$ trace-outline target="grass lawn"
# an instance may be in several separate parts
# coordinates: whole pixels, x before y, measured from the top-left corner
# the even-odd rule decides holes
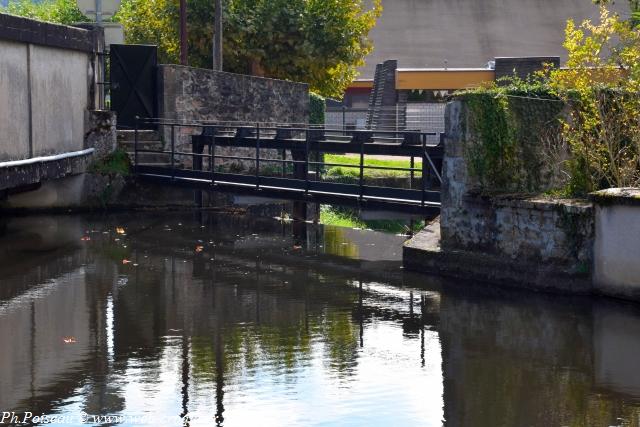
[[[396,159],[389,159],[369,158],[365,155],[365,166],[401,167],[406,168],[410,168],[410,160],[402,158]],[[409,177],[409,171],[386,170],[372,169],[364,169],[364,177],[366,178]],[[349,164],[359,166],[359,155],[348,155],[325,154],[324,159],[325,163],[342,164],[348,165]],[[327,166],[325,170],[328,176],[334,176],[359,177],[359,167]],[[421,168],[422,162],[416,158],[414,168]],[[416,171],[414,177],[421,177],[421,172]]]

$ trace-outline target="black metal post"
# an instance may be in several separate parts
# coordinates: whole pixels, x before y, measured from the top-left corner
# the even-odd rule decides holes
[[[283,161],[281,167],[281,177],[285,177],[286,171],[286,151],[287,150],[283,149],[281,151],[281,157]]]
[[[424,207],[425,203],[426,192],[427,174],[426,141],[426,136],[424,133],[422,136],[422,182],[421,189],[422,187],[421,202],[421,206]]]
[[[310,139],[309,130],[308,128],[305,132],[305,166],[304,170],[305,176],[305,195],[308,195],[310,183],[309,182],[309,149]]]
[[[411,168],[410,175],[410,189],[413,189],[414,187],[414,183],[415,173],[413,169],[415,168],[415,159],[413,155],[412,155],[410,159],[410,170]]]
[[[314,152],[315,168],[316,173],[315,176],[315,181],[321,181],[321,178],[320,173],[321,175],[320,161],[319,163],[320,158],[319,145],[316,145],[315,148]]]
[[[360,189],[359,187],[360,192],[359,199],[363,201],[364,191],[364,187],[363,189],[364,181],[364,145],[365,143],[363,139],[361,142],[360,140],[360,168],[359,183]]]
[[[342,127],[343,135],[346,135],[346,106],[343,105],[342,108]]]
[[[212,136],[212,140],[209,151],[210,157],[210,163],[209,167],[211,175],[211,186],[215,185],[215,158],[216,138],[217,128],[214,128],[213,134]]]
[[[139,117],[135,115],[134,124],[134,171],[137,175],[138,169],[138,123]]]
[[[256,181],[256,189],[260,189],[260,124],[256,122],[256,156],[255,165],[256,169],[255,173]]]
[[[171,166],[171,177],[172,181],[175,180],[175,126],[173,123],[171,126],[171,156],[170,160]]]

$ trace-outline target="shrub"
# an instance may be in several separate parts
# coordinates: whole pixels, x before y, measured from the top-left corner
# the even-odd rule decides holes
[[[320,125],[325,123],[325,117],[326,103],[325,98],[320,95],[310,91],[310,115],[309,120],[310,124]]]
[[[2,11],[11,14],[44,21],[69,25],[78,22],[86,22],[90,20],[82,14],[78,8],[74,0],[46,0],[39,2],[34,2],[30,0],[9,0],[6,9]]]
[[[600,24],[593,24],[589,19],[577,27],[573,21],[568,21],[564,46],[568,52],[567,69],[549,71],[549,83],[555,91],[569,106],[569,113],[563,124],[563,132],[571,148],[572,157],[569,164],[571,178],[570,189],[573,194],[583,194],[604,188],[640,186],[640,96],[640,33],[635,29],[632,21],[626,21],[601,6]]]
[[[640,71],[640,33],[631,21],[612,15],[602,6],[599,24],[587,20],[578,26],[572,21],[568,20],[564,45],[568,52],[567,68],[548,69],[527,81],[513,78],[504,86],[493,85],[458,94],[468,105],[471,134],[465,150],[470,175],[476,179],[483,192],[547,192],[577,196],[601,189],[615,187],[640,187]]]

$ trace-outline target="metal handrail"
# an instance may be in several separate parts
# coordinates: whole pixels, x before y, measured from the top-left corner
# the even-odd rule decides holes
[[[256,191],[262,190],[262,180],[270,177],[261,174],[261,164],[266,163],[282,164],[282,181],[286,182],[303,181],[305,195],[311,191],[310,168],[316,166],[315,181],[321,180],[321,167],[345,167],[359,170],[358,185],[358,197],[361,202],[365,202],[367,197],[373,197],[370,192],[366,195],[365,188],[377,189],[380,194],[389,194],[389,200],[394,200],[393,191],[406,191],[406,189],[365,185],[364,170],[406,171],[410,180],[410,189],[414,189],[414,180],[417,174],[422,175],[420,206],[433,205],[427,198],[427,181],[432,172],[441,184],[443,179],[428,150],[437,146],[427,144],[427,136],[438,136],[437,132],[369,130],[365,131],[349,130],[341,136],[351,136],[351,141],[347,142],[328,141],[312,139],[312,135],[317,138],[317,132],[337,132],[323,127],[289,125],[283,126],[264,126],[260,123],[233,125],[205,121],[197,123],[162,119],[163,126],[170,126],[170,150],[162,149],[156,150],[139,147],[139,122],[148,123],[148,119],[136,118],[134,146],[134,170],[139,173],[139,153],[156,153],[170,156],[170,180],[176,180],[177,172],[184,171],[176,161],[176,156],[190,156],[194,162],[193,169],[208,174],[211,185],[216,185],[217,178],[242,175],[253,176]],[[382,143],[375,141],[375,135],[395,136],[381,139],[386,140],[397,140],[418,137],[418,145],[382,145],[382,150],[391,150],[388,155],[410,157],[410,167],[365,165],[366,147],[378,146]],[[360,160],[356,163],[328,163],[310,159],[312,152],[323,152],[322,145],[327,143],[342,145],[352,153],[357,146]],[[216,171],[216,159],[223,160],[236,160],[254,162],[255,168],[252,175],[240,174],[231,175]],[[255,155],[232,155],[216,153],[216,146],[220,144],[230,145],[233,139],[239,139],[234,135],[241,135],[240,141],[254,145]],[[261,142],[275,139],[287,142],[292,154],[291,160],[286,158],[286,149],[279,150],[282,158],[278,159],[261,157],[261,150],[273,150],[273,144],[264,148]],[[191,133],[185,136],[191,138],[192,152],[183,151],[176,148],[177,127],[197,128],[201,130],[200,135]],[[419,156],[396,153],[394,147],[420,147]],[[286,165],[304,165],[303,169],[294,168],[294,178],[285,178]],[[304,160],[294,158],[293,151],[304,152]],[[209,171],[202,169],[204,159],[208,159]],[[416,168],[415,157],[421,158],[422,163]],[[293,138],[294,133],[304,134],[304,138]],[[284,131],[288,137],[278,136],[277,131]],[[267,131],[276,131],[275,135],[264,136]],[[204,146],[209,146],[209,153],[204,153]],[[242,185],[247,185],[245,180],[238,181]],[[247,137],[247,129],[254,134]],[[416,154],[418,151],[403,151]],[[225,143],[220,141],[221,137],[226,139]],[[347,184],[333,183],[338,186]],[[242,146],[251,150],[251,146]],[[204,140],[195,138],[209,138]]]
[[[352,133],[366,131],[371,131],[378,134],[398,135],[408,133],[425,134],[433,136],[437,136],[443,132],[425,132],[415,129],[347,129],[343,127],[328,125],[313,125],[297,123],[257,122],[250,123],[243,121],[232,122],[228,121],[216,121],[196,120],[192,121],[155,118],[138,118],[135,123],[140,130],[140,124],[151,124],[163,126],[186,127],[210,127],[218,129],[241,128],[255,129],[258,125],[262,132],[267,131],[274,131],[285,130],[295,132],[305,132],[309,130],[313,130],[329,132],[335,132]]]

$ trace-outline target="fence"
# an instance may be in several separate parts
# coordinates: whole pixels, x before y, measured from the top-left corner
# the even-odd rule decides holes
[[[369,110],[364,108],[328,107],[325,113],[325,126],[335,129],[352,130],[362,130],[366,129],[388,131],[397,131],[412,130],[439,135],[445,131],[444,114],[446,103],[409,103],[404,105],[398,104],[393,107],[380,107],[374,110],[370,124],[367,124]],[[431,136],[427,139],[429,143],[438,143],[438,140]]]
[[[213,189],[220,191],[249,192],[267,197],[279,197],[337,204],[354,203],[382,204],[395,209],[419,212],[439,209],[439,192],[433,188],[440,186],[442,147],[427,144],[427,134],[414,131],[349,131],[299,125],[286,125],[251,123],[180,122],[154,119],[156,125],[168,127],[172,136],[169,149],[148,149],[140,147],[136,126],[134,153],[134,170],[138,176],[166,183]],[[371,169],[405,172],[408,187],[372,183],[365,180],[365,171]],[[333,166],[353,168],[359,172],[352,182],[336,182],[323,179],[324,168]],[[367,164],[366,159],[372,155],[396,156],[410,160],[408,166],[404,167]],[[139,164],[139,155],[145,153],[168,156],[169,166],[147,166]],[[200,130],[191,137],[191,147],[176,148],[174,137],[180,128]],[[352,153],[354,158],[350,163],[330,163],[323,161],[319,153]],[[224,166],[227,160],[243,162],[249,166],[241,170],[230,170]],[[252,150],[239,153],[219,150],[229,147]],[[264,156],[264,151],[275,151],[279,156]]]

